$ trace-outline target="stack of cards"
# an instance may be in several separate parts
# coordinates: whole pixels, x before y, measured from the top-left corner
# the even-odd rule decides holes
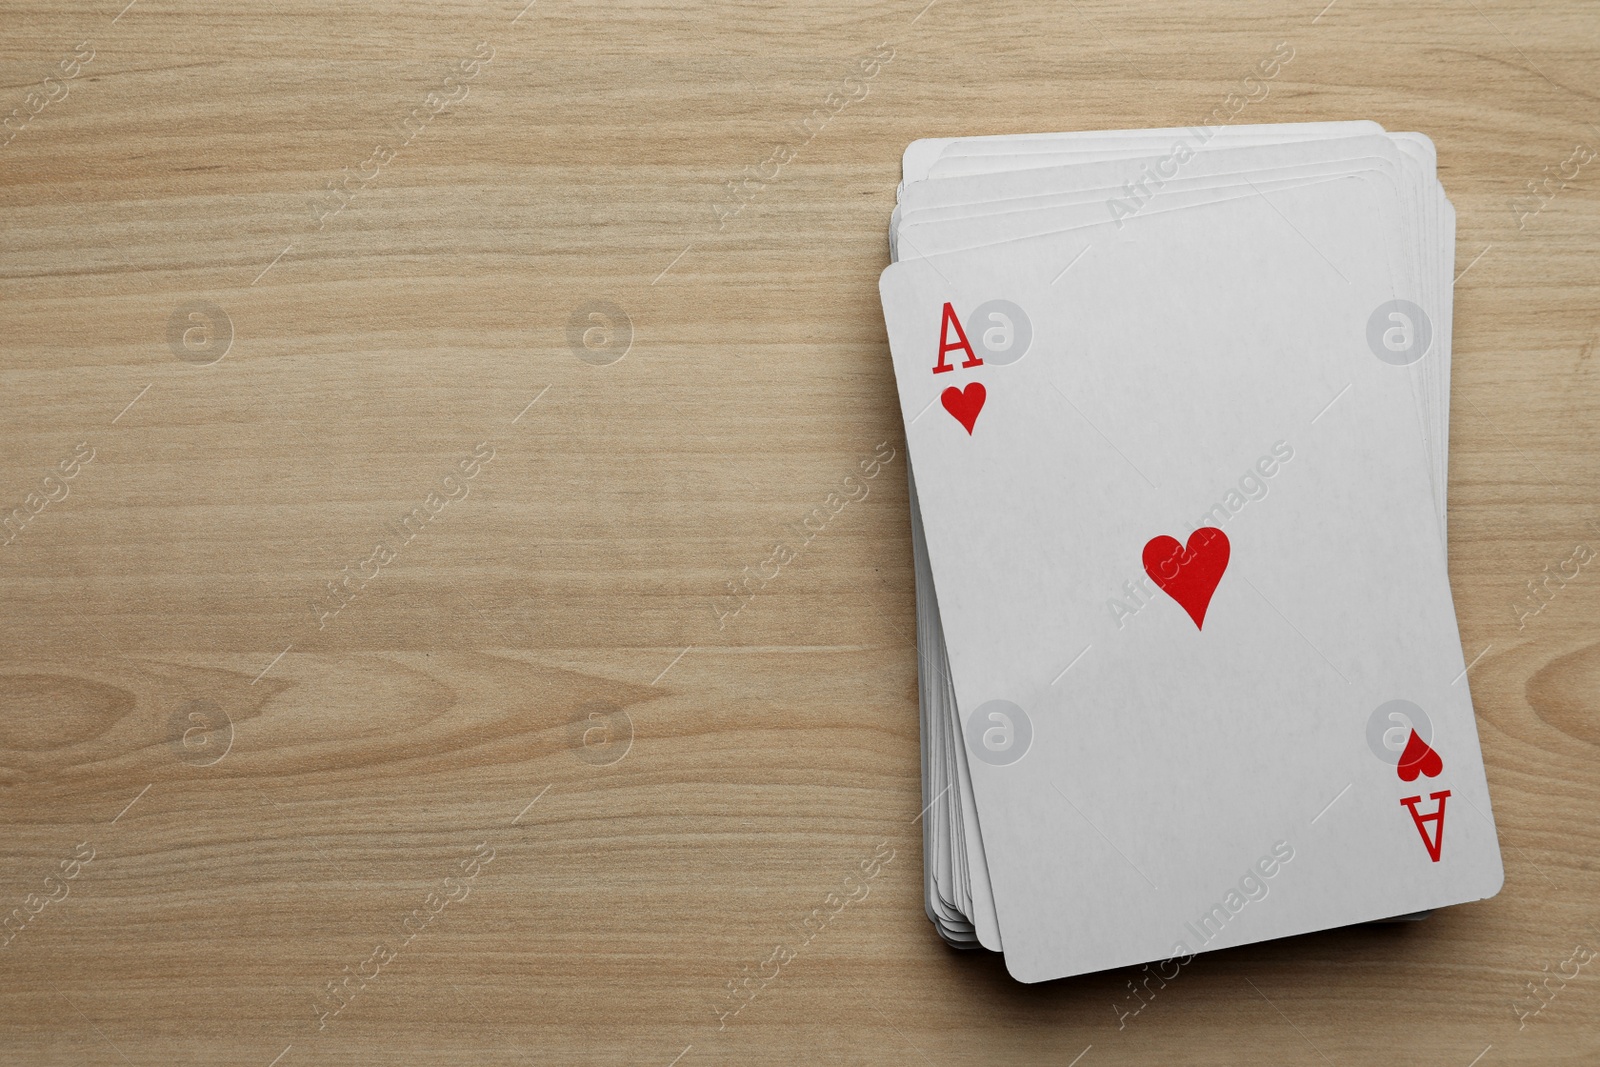
[[[1351,924],[1393,918],[1494,895],[1503,875],[1446,566],[1445,517],[1454,212],[1436,179],[1432,142],[1369,121],[925,140],[909,146],[880,289],[909,449],[920,663],[927,913],[947,942],[1002,951],[1012,976],[1032,982]]]

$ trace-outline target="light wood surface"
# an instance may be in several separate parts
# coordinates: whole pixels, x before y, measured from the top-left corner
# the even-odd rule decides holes
[[[0,1061],[21,1064],[958,1064],[1590,1064],[1600,1061],[1600,973],[1558,977],[1578,946],[1599,950],[1600,562],[1519,623],[1516,601],[1580,543],[1600,549],[1599,161],[1562,168],[1577,146],[1600,147],[1600,9],[1592,2],[1024,3],[414,3],[11,2],[3,10],[0,176],[0,516],[24,509],[0,554],[0,903],[14,918],[0,957]],[[1364,118],[1431,135],[1459,221],[1450,501],[1451,566],[1508,872],[1499,897],[1403,927],[1332,932],[1203,956],[1119,1029],[1132,970],[1023,988],[992,958],[947,951],[922,913],[913,602],[903,445],[876,291],[902,148],[920,136],[1177,125],[1200,121],[1282,40],[1295,56],[1239,122]],[[869,488],[739,610],[726,591],[884,442],[893,453]],[[766,961],[864,858],[891,854],[870,890],[781,966]],[[883,44],[893,50],[858,100],[843,81]],[[1520,218],[1513,200],[1549,174],[1542,210]],[[797,149],[776,176],[767,160],[780,143]],[[342,1011],[325,987],[352,973]]]

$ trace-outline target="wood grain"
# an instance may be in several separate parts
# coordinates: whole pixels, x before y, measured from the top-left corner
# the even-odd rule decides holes
[[[0,514],[47,501],[0,551],[0,903],[26,915],[0,954],[0,1060],[31,1064],[817,1063],[1588,1064],[1600,1059],[1600,978],[1585,970],[1520,1026],[1513,1006],[1581,944],[1599,948],[1600,577],[1587,570],[1520,622],[1525,583],[1599,538],[1600,161],[1520,219],[1512,201],[1599,135],[1600,13],[1592,2],[1020,3],[417,3],[49,3],[7,4],[0,83],[17,115],[0,135]],[[902,148],[920,136],[1190,124],[1217,106],[1280,40],[1296,55],[1240,122],[1368,118],[1433,137],[1459,222],[1450,503],[1452,579],[1495,799],[1509,877],[1501,896],[1412,926],[1338,931],[1204,956],[1119,1029],[1130,971],[1022,988],[992,959],[946,951],[922,914],[914,634],[903,446],[876,292]],[[719,596],[883,442],[895,452],[869,489],[735,616]],[[894,851],[878,879],[733,1017],[728,996],[864,856]],[[894,51],[866,95],[807,136],[800,124],[882,43]],[[797,156],[730,217],[729,188],[785,142]],[[569,343],[602,301],[628,317],[598,352]],[[494,454],[466,480],[458,464],[486,442]]]

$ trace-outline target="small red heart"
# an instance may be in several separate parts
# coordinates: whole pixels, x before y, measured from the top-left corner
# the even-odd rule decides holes
[[[1397,773],[1401,780],[1408,782],[1415,781],[1420,773],[1430,778],[1437,777],[1443,770],[1442,758],[1412,729],[1397,768]]]
[[[1227,536],[1217,528],[1200,528],[1190,535],[1187,546],[1181,545],[1175,538],[1164,535],[1151,539],[1144,548],[1142,557],[1145,570],[1158,586],[1184,608],[1199,629],[1203,629],[1203,620],[1214,592],[1229,562],[1230,546]]]
[[[966,430],[971,435],[977,418],[986,400],[986,389],[981,382],[971,382],[962,390],[952,386],[945,389],[941,395],[941,404]]]

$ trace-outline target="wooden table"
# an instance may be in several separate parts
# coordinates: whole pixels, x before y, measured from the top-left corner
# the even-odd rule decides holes
[[[1599,162],[1571,163],[1600,145],[1600,13],[1593,2],[1305,3],[760,3],[191,3],[94,4],[10,4],[5,16],[0,268],[0,515],[14,515],[0,551],[0,904],[0,1061],[21,1064],[958,1064],[1591,1064],[1600,1060],[1600,973],[1560,978],[1576,948],[1599,949],[1600,574],[1585,568],[1532,614],[1516,605],[1580,545],[1600,547]],[[921,136],[1187,124],[1204,117],[1283,41],[1294,57],[1239,122],[1364,118],[1432,135],[1459,224],[1450,510],[1452,576],[1508,873],[1501,895],[1409,926],[1331,932],[1203,956],[1119,1029],[1131,970],[1024,988],[993,958],[947,951],[922,914],[913,602],[903,441],[875,287],[903,146]],[[879,473],[775,578],[742,585],[794,526],[876,453]],[[844,875],[877,855],[873,887],[785,963],[769,962]],[[843,80],[877,55],[864,97]]]

